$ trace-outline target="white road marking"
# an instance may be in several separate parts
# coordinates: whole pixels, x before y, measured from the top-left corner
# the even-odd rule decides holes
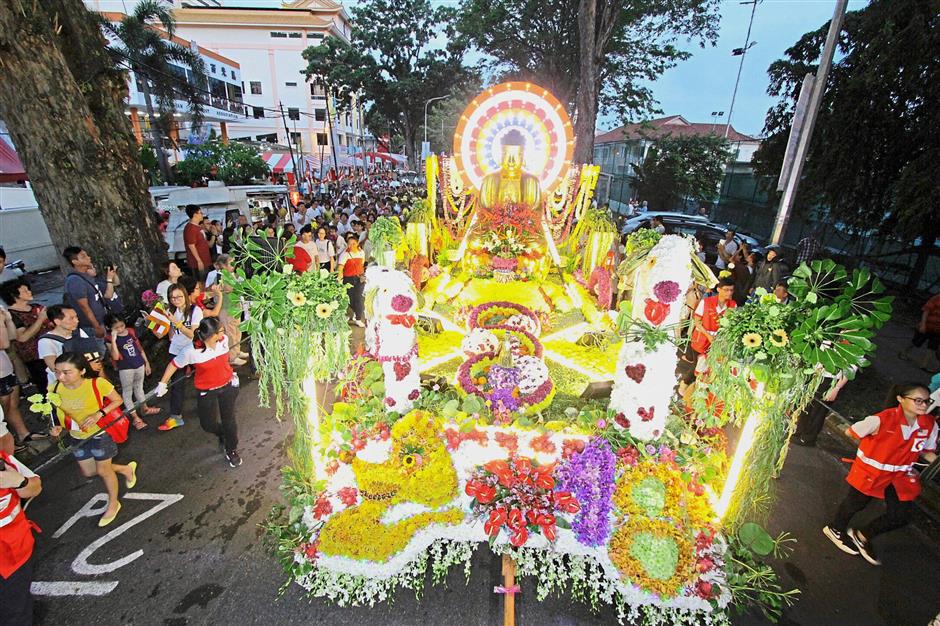
[[[108,502],[108,497],[105,493],[100,493],[95,495],[77,512],[56,531],[52,536],[53,540],[59,538],[79,520],[84,517],[99,517],[106,511]],[[102,506],[94,507],[97,502],[100,502]]]
[[[114,590],[119,583],[115,581],[93,582],[61,581],[35,581],[31,583],[30,591],[35,596],[51,596],[56,597],[63,596],[80,595],[103,596]]]
[[[163,494],[134,492],[125,494],[124,499],[150,500],[159,501],[158,505],[115,528],[86,547],[75,559],[72,564],[72,569],[75,573],[85,575],[98,575],[111,572],[132,562],[143,555],[143,550],[138,550],[122,558],[110,563],[95,565],[88,563],[88,558],[92,556],[94,552],[129,529],[182,499],[183,494]]]

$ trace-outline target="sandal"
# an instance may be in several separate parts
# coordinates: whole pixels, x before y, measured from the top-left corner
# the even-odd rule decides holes
[[[29,434],[22,438],[21,443],[24,444],[28,444],[35,441],[44,440],[48,439],[49,437],[48,433],[38,432],[30,432]]]
[[[157,407],[148,407],[142,412],[146,415],[156,415],[160,413],[161,413],[161,409]]]
[[[139,417],[134,419],[132,423],[135,429],[138,431],[148,428],[148,424]]]

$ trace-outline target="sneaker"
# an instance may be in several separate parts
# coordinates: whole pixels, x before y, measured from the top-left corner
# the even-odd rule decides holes
[[[865,538],[857,529],[848,529],[847,533],[852,542],[855,546],[862,557],[871,564],[877,566],[882,564],[877,557],[871,542]]]
[[[851,555],[857,555],[858,553],[851,539],[846,538],[843,533],[829,526],[825,526],[823,529],[823,533],[837,547],[844,552]]]
[[[237,450],[233,450],[226,453],[226,459],[228,460],[230,467],[235,468],[242,464],[242,460]]]
[[[157,427],[159,431],[166,431],[171,430],[184,425],[185,423],[181,416],[169,416],[162,424]]]

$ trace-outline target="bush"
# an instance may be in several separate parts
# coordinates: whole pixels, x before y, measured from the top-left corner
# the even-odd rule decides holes
[[[218,168],[217,178],[229,185],[239,185],[250,184],[268,176],[269,168],[254,147],[242,143],[232,142],[225,144],[218,141],[211,141],[188,149],[186,159],[176,165],[177,180],[181,184],[188,185],[203,178],[209,178],[213,165]]]

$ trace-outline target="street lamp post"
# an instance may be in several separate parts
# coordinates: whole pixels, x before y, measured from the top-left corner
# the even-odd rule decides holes
[[[452,96],[448,94],[442,96],[431,98],[426,101],[424,107],[424,133],[422,147],[422,156],[424,156],[424,148],[428,142],[427,138],[428,128],[427,121],[428,111],[428,107],[430,103],[436,101],[446,99]]]

